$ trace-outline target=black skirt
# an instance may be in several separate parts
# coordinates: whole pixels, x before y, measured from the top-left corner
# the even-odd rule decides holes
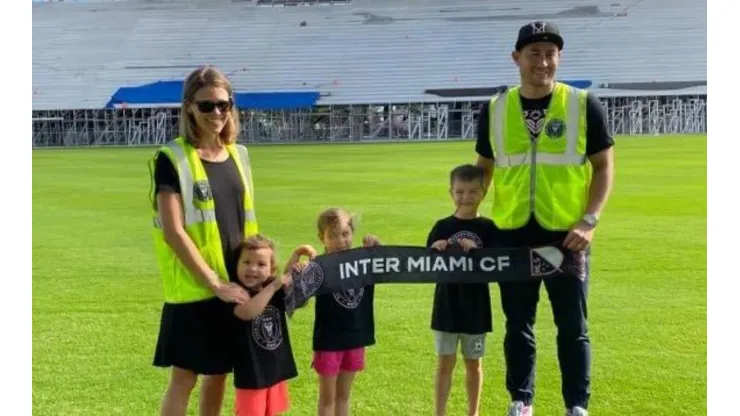
[[[234,305],[226,303],[217,298],[207,300],[180,304],[165,303],[162,312],[160,328],[153,365],[159,367],[176,367],[192,371],[197,374],[214,375],[230,373],[233,366],[230,324],[232,318]]]

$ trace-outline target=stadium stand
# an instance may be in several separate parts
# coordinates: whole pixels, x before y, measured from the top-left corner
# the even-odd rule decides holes
[[[114,97],[120,88],[147,86],[140,94],[149,94],[156,82],[177,82],[196,66],[208,63],[227,71],[237,91],[248,93],[261,92],[308,93],[286,105],[280,119],[290,119],[288,111],[317,112],[328,115],[343,105],[353,114],[377,114],[390,131],[362,127],[363,132],[351,135],[320,117],[309,118],[315,130],[330,130],[328,139],[394,137],[390,112],[395,106],[402,125],[394,138],[472,137],[475,106],[489,96],[493,86],[516,84],[519,75],[509,56],[519,27],[530,20],[543,19],[556,21],[567,39],[559,79],[586,87],[603,97],[617,130],[633,134],[658,129],[667,130],[665,121],[638,120],[629,113],[665,114],[678,104],[684,112],[705,113],[706,78],[706,3],[698,0],[589,1],[505,0],[490,2],[463,0],[242,1],[236,0],[145,1],[141,0],[104,1],[33,3],[33,107],[36,120],[70,118],[58,111],[100,110],[106,107],[148,108],[149,115],[140,114],[150,123],[157,107],[172,107],[172,100],[154,95],[132,104]],[[322,136],[292,127],[273,137],[284,140]],[[683,129],[703,129],[706,121],[679,122]],[[276,106],[239,105],[252,110],[273,110]],[[450,110],[455,112],[453,133],[447,121]],[[106,143],[110,140],[86,137],[83,141]],[[269,139],[263,133],[246,137]],[[317,100],[304,100],[313,93]],[[177,116],[165,111],[165,118]],[[367,120],[353,124],[373,124]],[[417,122],[428,126],[413,127]]]

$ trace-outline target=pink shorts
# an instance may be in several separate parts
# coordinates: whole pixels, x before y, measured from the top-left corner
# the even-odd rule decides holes
[[[272,416],[285,413],[289,410],[290,402],[288,391],[288,386],[286,381],[282,381],[270,387],[261,389],[236,389],[235,400],[235,414],[238,416]]]
[[[357,372],[363,370],[365,366],[365,347],[339,351],[314,351],[313,361],[312,366],[319,375],[337,375],[341,372]]]

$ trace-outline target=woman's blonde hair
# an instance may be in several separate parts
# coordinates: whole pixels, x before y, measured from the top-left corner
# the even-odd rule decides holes
[[[188,111],[188,107],[195,102],[195,94],[201,89],[205,87],[213,87],[225,89],[229,93],[229,97],[233,102],[234,96],[231,84],[227,78],[221,71],[214,67],[210,66],[205,66],[197,69],[189,74],[184,83],[181,108],[180,129],[180,136],[184,137],[191,145],[197,146],[200,141],[195,121],[193,115]],[[230,111],[230,117],[227,117],[226,122],[220,134],[220,139],[223,144],[233,144],[236,140],[239,130],[239,118],[238,111],[234,103]]]

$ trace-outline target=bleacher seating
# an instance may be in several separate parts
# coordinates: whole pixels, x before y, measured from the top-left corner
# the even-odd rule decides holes
[[[655,0],[619,4],[618,0],[579,1],[517,0],[480,1],[476,0],[353,0],[347,4],[288,7],[266,7],[241,0],[187,0],[157,1],[130,0],[111,2],[33,4],[33,109],[102,108],[118,87],[139,85],[160,80],[181,79],[196,66],[208,63],[217,65],[229,74],[237,90],[318,90],[325,94],[320,104],[380,103],[436,100],[435,96],[424,94],[425,89],[486,87],[516,83],[519,75],[509,56],[520,25],[535,19],[549,19],[559,24],[566,42],[559,79],[592,79],[595,84],[662,81],[706,81],[706,3],[699,0]]]

